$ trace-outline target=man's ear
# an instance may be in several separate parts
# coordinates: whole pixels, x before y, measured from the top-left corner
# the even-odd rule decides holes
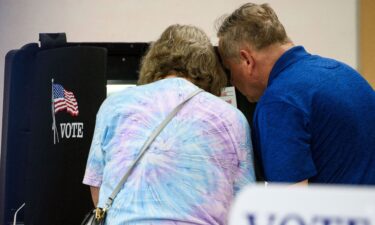
[[[252,56],[250,51],[245,49],[241,49],[243,50],[240,50],[240,58],[242,62],[243,63],[244,63],[247,68],[247,70],[251,73],[255,64],[254,58]]]
[[[252,57],[250,52],[247,50],[244,49],[240,50],[240,54],[241,60],[243,60],[247,63],[245,64],[249,64],[253,65],[254,61],[253,57]]]

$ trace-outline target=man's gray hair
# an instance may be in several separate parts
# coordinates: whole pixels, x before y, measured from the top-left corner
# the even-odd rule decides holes
[[[275,43],[286,43],[290,41],[283,26],[272,8],[267,4],[262,4],[260,5],[252,3],[248,3],[243,5],[228,16],[221,19],[222,21],[218,29],[217,35],[220,40],[220,52],[223,57],[236,57],[240,44],[247,43],[256,50],[260,50]]]

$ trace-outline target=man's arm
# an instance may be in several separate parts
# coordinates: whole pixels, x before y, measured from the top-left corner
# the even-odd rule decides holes
[[[96,207],[98,202],[99,192],[100,188],[98,187],[90,186],[91,195],[92,199],[93,202],[95,207]]]
[[[302,187],[304,186],[308,186],[308,179],[295,183],[287,184],[288,185],[291,187],[302,186]],[[272,185],[273,183],[266,182],[265,184],[266,188],[268,185]]]
[[[301,181],[293,184],[290,186],[308,186],[308,179]]]

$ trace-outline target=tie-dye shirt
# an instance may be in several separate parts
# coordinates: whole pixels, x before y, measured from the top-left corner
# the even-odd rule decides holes
[[[106,225],[157,225],[226,224],[229,207],[235,194],[242,186],[255,181],[252,150],[249,126],[244,116],[239,110],[217,97],[207,92],[203,92],[190,99],[157,137],[134,169],[121,191],[120,190],[107,214]],[[98,112],[95,130],[83,183],[91,186],[100,187],[99,201],[98,206],[103,207],[107,199],[137,156],[146,139],[170,112],[191,93],[199,87],[182,78],[167,78],[150,84],[129,88],[106,99]]]

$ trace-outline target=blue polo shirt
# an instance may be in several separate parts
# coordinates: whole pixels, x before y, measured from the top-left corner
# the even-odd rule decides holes
[[[313,183],[360,184],[375,184],[375,92],[362,76],[350,67],[340,62],[307,53],[303,47],[297,46],[284,53],[275,64],[270,74],[268,86],[264,94],[258,103],[254,116],[254,144],[263,166],[266,180],[273,182],[297,182],[307,179]]]

